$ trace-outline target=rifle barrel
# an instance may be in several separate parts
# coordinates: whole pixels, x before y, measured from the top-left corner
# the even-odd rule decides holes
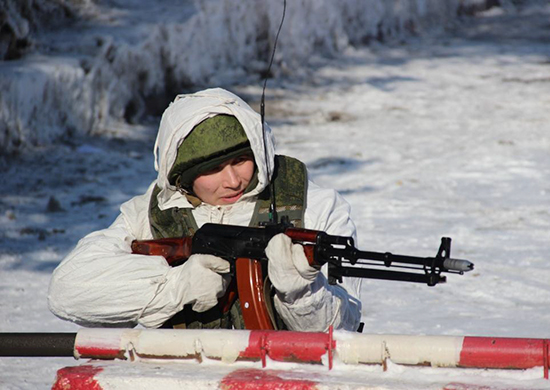
[[[377,252],[365,251],[357,250],[357,259],[365,259],[379,261],[389,264],[396,262],[406,264],[429,265],[434,258],[424,257],[419,257],[393,254],[389,252]]]
[[[387,252],[384,253],[380,252],[357,251],[357,259],[366,259],[384,262],[387,266],[392,263],[413,264],[424,266],[424,265],[429,267],[433,265],[438,268],[443,268],[443,270],[462,272],[467,272],[474,269],[474,264],[467,260],[447,258],[431,257],[417,257],[413,256],[397,255]]]
[[[389,280],[411,282],[422,283],[426,283],[433,285],[446,282],[446,277],[437,274],[431,275],[420,273],[413,273],[385,270],[379,270],[363,268],[343,267],[338,272],[341,276],[366,278],[374,279]]]

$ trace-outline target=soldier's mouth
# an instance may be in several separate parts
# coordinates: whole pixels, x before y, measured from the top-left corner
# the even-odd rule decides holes
[[[235,202],[243,195],[244,191],[244,190],[235,194],[229,195],[231,196],[226,196],[222,197],[222,200],[226,203],[233,203]]]

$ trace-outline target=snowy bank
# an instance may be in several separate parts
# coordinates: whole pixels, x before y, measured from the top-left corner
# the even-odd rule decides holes
[[[146,114],[159,114],[176,93],[191,88],[210,85],[226,85],[265,73],[270,50],[282,15],[282,1],[234,0],[206,1],[123,1],[61,0],[52,3],[45,0],[28,0],[21,2],[1,0],[5,12],[1,22],[9,33],[0,45],[0,56],[7,61],[0,62],[0,150],[9,153],[29,146],[42,145],[78,134],[102,134],[111,132],[119,121],[136,122]],[[486,5],[485,0],[418,0],[414,1],[352,0],[338,1],[301,0],[289,2],[274,68],[274,74],[294,74],[304,69],[315,57],[336,55],[350,46],[420,34],[427,29],[445,26],[459,15]]]

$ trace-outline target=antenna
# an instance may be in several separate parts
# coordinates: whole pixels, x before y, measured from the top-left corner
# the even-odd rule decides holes
[[[264,147],[264,156],[266,160],[267,177],[270,178],[269,166],[267,158],[267,148],[265,138],[265,92],[267,83],[270,73],[273,62],[279,36],[281,31],[285,16],[286,12],[286,0],[284,0],[283,7],[283,12],[282,17],[276,36],[270,61],[266,74],[263,87],[260,106],[260,110],[262,131]],[[272,179],[270,182],[270,196],[269,219],[269,223],[277,223],[278,221],[276,209],[275,198],[275,187]]]

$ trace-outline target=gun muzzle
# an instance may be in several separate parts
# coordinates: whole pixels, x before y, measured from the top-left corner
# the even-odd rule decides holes
[[[444,260],[443,265],[444,268],[451,271],[466,272],[470,271],[474,269],[474,264],[468,260],[456,259],[449,258]]]

